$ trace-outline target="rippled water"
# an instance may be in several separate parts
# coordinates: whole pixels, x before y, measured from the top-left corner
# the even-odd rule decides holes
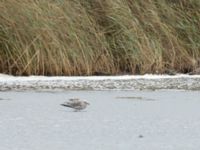
[[[200,92],[190,91],[183,91],[161,90],[159,91],[85,91],[47,92],[0,92],[0,149],[5,150],[123,150],[181,150],[185,149],[190,150],[199,150],[200,146]],[[87,109],[81,112],[75,112],[69,108],[59,105],[68,99],[76,97],[89,101],[91,104]]]

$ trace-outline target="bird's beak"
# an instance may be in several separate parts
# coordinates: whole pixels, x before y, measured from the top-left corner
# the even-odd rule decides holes
[[[90,105],[90,103],[86,102],[86,104]]]

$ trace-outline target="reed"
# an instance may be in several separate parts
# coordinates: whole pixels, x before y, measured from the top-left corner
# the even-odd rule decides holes
[[[200,56],[200,0],[179,0],[175,1],[169,0],[150,0],[146,1],[136,0],[86,0],[82,1],[78,0],[36,0],[32,1],[22,0],[0,0],[0,72],[15,75],[92,75],[97,73],[114,74],[133,74],[156,73],[163,73],[170,69],[185,73],[191,71],[197,67]]]

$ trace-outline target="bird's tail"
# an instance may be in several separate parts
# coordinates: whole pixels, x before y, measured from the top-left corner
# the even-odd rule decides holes
[[[66,107],[70,107],[71,109],[72,106],[68,104],[59,104]]]

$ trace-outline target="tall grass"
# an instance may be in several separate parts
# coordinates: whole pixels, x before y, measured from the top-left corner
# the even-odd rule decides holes
[[[200,0],[149,0],[145,1],[137,0],[51,0],[48,1],[44,0],[0,0],[0,72],[17,75],[91,75],[100,72],[111,74],[129,73],[133,74],[156,73],[163,73],[169,69],[175,70],[179,72],[188,72],[196,68],[200,57]]]

